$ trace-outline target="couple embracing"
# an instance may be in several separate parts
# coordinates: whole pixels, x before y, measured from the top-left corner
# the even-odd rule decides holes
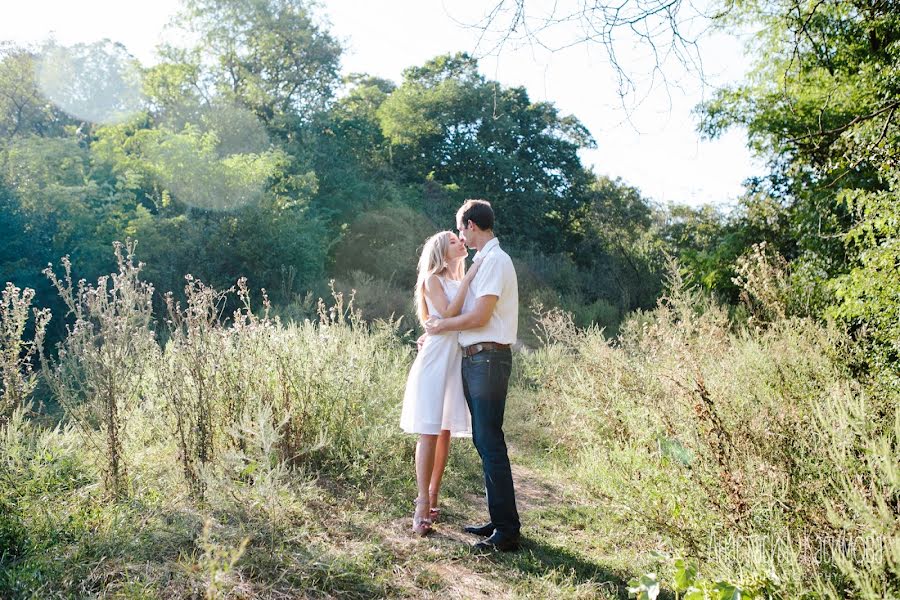
[[[484,537],[474,547],[479,550],[517,550],[520,539],[520,523],[517,511],[512,476],[502,427],[512,361],[511,346],[517,339],[518,295],[516,274],[511,259],[501,248],[493,232],[494,214],[489,202],[481,200],[467,200],[456,214],[458,236],[449,231],[439,232],[426,241],[419,262],[415,296],[417,313],[427,332],[419,341],[420,350],[408,376],[400,423],[404,431],[419,435],[414,458],[418,490],[413,521],[413,531],[421,536],[429,533],[439,515],[438,498],[442,476],[447,462],[451,437],[471,437],[482,461],[490,521],[485,525],[465,527],[465,531]],[[472,266],[464,273],[467,247],[477,250]]]

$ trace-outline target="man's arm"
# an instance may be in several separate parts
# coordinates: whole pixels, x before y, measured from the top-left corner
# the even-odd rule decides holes
[[[489,321],[499,297],[495,295],[485,295],[477,298],[473,310],[455,317],[444,319],[433,318],[426,322],[425,328],[428,334],[437,334],[449,331],[461,331],[471,329],[476,329],[485,326]]]

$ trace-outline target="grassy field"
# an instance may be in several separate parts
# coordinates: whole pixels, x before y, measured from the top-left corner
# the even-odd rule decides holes
[[[29,297],[9,286],[3,296],[4,407],[0,438],[0,597],[243,598],[339,597],[784,598],[896,597],[900,588],[898,527],[900,424],[893,378],[857,376],[854,348],[839,330],[807,320],[782,318],[765,322],[736,316],[676,282],[655,311],[632,316],[612,341],[597,330],[578,329],[564,312],[544,313],[537,333],[543,345],[517,354],[508,405],[507,427],[525,539],[521,552],[477,557],[462,526],[486,518],[478,457],[467,440],[455,441],[443,491],[444,512],[434,534],[424,539],[411,536],[413,438],[398,431],[400,400],[413,349],[392,323],[364,324],[340,296],[321,306],[317,322],[286,323],[251,309],[250,292],[242,285],[222,293],[191,280],[184,305],[170,301],[161,330],[155,328],[148,289],[127,256],[120,256],[120,272],[103,286],[78,290],[62,272],[54,281],[73,310],[74,323],[56,355],[44,354],[39,373],[31,372],[40,348],[24,340]],[[36,409],[34,396],[52,398],[61,408],[56,416]],[[225,320],[221,312],[228,298],[239,308]]]
[[[18,521],[5,523],[6,554],[2,582],[4,597],[62,597],[79,596],[130,597],[459,597],[502,596],[627,598],[625,581],[639,570],[652,568],[647,552],[653,546],[634,538],[613,509],[597,501],[550,465],[541,466],[541,457],[513,447],[512,458],[526,543],[520,553],[485,556],[473,555],[468,548],[477,539],[460,531],[463,525],[485,519],[486,503],[480,493],[479,462],[467,439],[456,444],[447,475],[442,519],[431,536],[421,539],[409,533],[414,482],[407,476],[395,482],[396,492],[369,490],[338,478],[290,473],[275,485],[252,483],[222,492],[224,497],[196,503],[183,489],[180,497],[167,494],[155,484],[172,474],[164,459],[152,460],[155,473],[135,473],[127,499],[109,501],[90,466],[78,463],[79,443],[70,429],[30,441],[42,456],[18,457],[31,463],[32,471],[19,473],[19,481],[30,486],[17,499]]]

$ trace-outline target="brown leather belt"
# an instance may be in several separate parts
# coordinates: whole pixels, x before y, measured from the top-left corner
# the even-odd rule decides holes
[[[464,355],[469,357],[486,350],[498,350],[509,349],[511,345],[491,342],[483,342],[464,347],[462,349]]]

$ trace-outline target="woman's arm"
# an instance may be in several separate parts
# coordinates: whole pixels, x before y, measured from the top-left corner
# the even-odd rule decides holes
[[[480,265],[480,260],[471,266],[461,282],[457,293],[453,300],[442,314],[444,318],[449,318],[454,317],[460,314],[463,305],[467,294],[468,289],[477,272]]]
[[[462,331],[484,327],[489,321],[498,300],[498,296],[492,295],[485,295],[476,299],[473,310],[454,317],[445,319],[431,318],[425,324],[426,334],[431,335],[436,335],[451,331]]]
[[[431,302],[434,307],[440,314],[442,318],[447,318],[456,316],[460,313],[468,288],[478,269],[478,265],[474,264],[466,274],[460,285],[458,292],[452,302],[449,301],[437,275],[433,275],[425,281],[425,295]]]
[[[440,315],[444,315],[449,303],[443,288],[437,275],[432,275],[424,282],[424,293],[427,298],[435,309]]]

